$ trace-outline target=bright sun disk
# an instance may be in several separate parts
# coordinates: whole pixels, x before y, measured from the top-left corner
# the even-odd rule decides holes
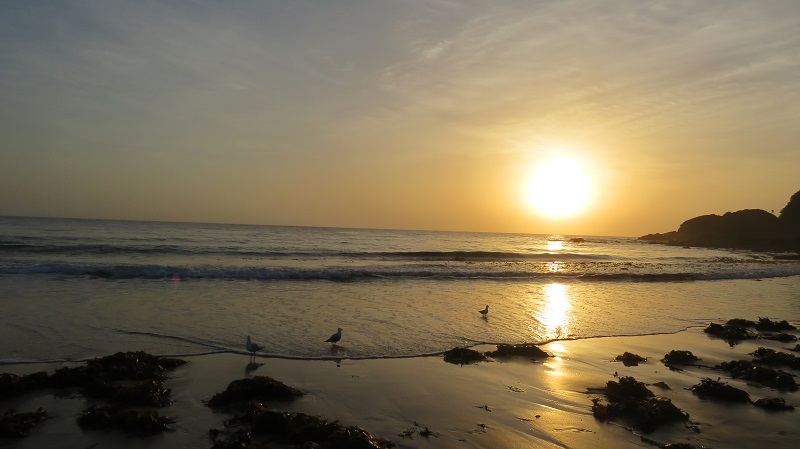
[[[588,177],[574,160],[566,158],[547,160],[536,170],[532,176],[527,189],[529,203],[542,214],[554,218],[559,218],[572,216],[582,211],[587,205],[590,194],[590,185]]]

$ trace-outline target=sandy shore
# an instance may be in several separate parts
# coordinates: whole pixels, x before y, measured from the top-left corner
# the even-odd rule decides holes
[[[256,375],[270,376],[303,391],[306,395],[291,403],[267,403],[271,409],[298,411],[357,427],[395,442],[400,448],[497,448],[526,447],[611,448],[658,447],[622,422],[600,422],[591,415],[592,398],[603,398],[602,394],[592,390],[619,376],[631,376],[648,384],[663,381],[671,388],[648,387],[689,414],[691,426],[672,424],[644,436],[658,443],[684,443],[715,448],[800,448],[797,411],[772,412],[747,404],[722,403],[698,398],[688,389],[704,378],[720,378],[749,393],[753,400],[764,397],[782,397],[790,404],[800,408],[800,393],[778,391],[729,378],[725,372],[697,365],[673,371],[659,361],[670,349],[691,350],[704,366],[712,366],[723,361],[753,358],[747,354],[762,346],[783,351],[796,345],[768,340],[749,340],[732,347],[721,340],[708,337],[697,327],[676,334],[628,337],[615,337],[555,342],[541,346],[555,357],[535,362],[520,358],[461,366],[445,363],[441,357],[381,360],[306,361],[258,358],[259,368],[248,371],[248,355],[227,353],[184,358],[190,362],[172,372],[166,386],[172,389],[173,405],[158,411],[175,418],[174,431],[148,437],[128,437],[116,431],[82,431],[76,424],[76,416],[88,405],[79,394],[55,395],[53,391],[39,391],[0,402],[2,413],[12,408],[22,413],[44,407],[52,418],[36,427],[28,438],[0,440],[0,447],[27,448],[210,448],[209,428],[221,428],[230,415],[214,412],[203,404],[215,393],[223,391],[231,381]],[[21,374],[58,369],[62,364],[2,365],[0,371]],[[627,367],[613,359],[627,350],[648,358],[643,364]],[[426,428],[435,433],[425,438],[417,432]],[[400,437],[405,431],[413,431],[413,437]],[[494,346],[475,349],[491,350]]]

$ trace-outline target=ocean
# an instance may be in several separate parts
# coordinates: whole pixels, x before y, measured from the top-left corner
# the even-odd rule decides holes
[[[629,237],[471,233],[9,217],[0,217],[0,363],[84,360],[121,351],[143,350],[158,355],[181,356],[222,352],[243,352],[246,335],[264,347],[263,355],[296,359],[391,358],[437,354],[457,346],[491,343],[520,343],[606,336],[670,333],[736,317],[755,319],[762,317],[800,322],[800,262],[773,259],[773,254],[746,251],[677,247],[643,242]],[[322,341],[343,327],[343,338],[336,347]],[[477,312],[489,305],[487,317]]]

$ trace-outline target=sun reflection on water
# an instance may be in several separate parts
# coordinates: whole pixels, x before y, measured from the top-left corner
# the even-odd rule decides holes
[[[559,240],[548,240],[547,245],[548,252],[549,251],[559,251],[563,249],[563,241]]]
[[[570,311],[572,308],[568,294],[568,286],[556,283],[552,283],[544,286],[545,302],[543,310],[541,310],[536,318],[544,328],[545,339],[557,339],[569,336]]]

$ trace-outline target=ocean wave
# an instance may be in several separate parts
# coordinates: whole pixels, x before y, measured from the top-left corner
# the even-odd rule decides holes
[[[482,262],[525,261],[562,261],[585,260],[603,261],[612,259],[611,255],[562,252],[550,252],[528,253],[501,251],[365,251],[358,252],[329,250],[301,251],[252,250],[246,247],[226,246],[217,247],[161,244],[145,246],[140,244],[124,245],[102,244],[46,244],[15,241],[0,241],[0,254],[13,255],[73,255],[77,256],[96,255],[150,255],[199,256],[204,257],[227,256],[272,259],[307,259],[334,258],[367,260],[453,261],[457,262],[470,261]]]
[[[0,274],[29,275],[52,275],[112,279],[164,279],[176,282],[187,280],[248,280],[271,281],[329,281],[350,282],[380,279],[433,280],[481,279],[488,280],[522,280],[555,279],[562,281],[626,282],[680,282],[706,280],[753,279],[796,276],[800,275],[800,264],[757,263],[743,264],[708,264],[688,272],[683,264],[672,268],[676,271],[669,271],[670,265],[659,265],[636,271],[629,269],[620,270],[615,264],[589,263],[567,271],[550,271],[545,264],[496,265],[474,264],[403,264],[384,266],[351,267],[329,266],[311,268],[240,266],[195,266],[54,262],[0,263]]]

